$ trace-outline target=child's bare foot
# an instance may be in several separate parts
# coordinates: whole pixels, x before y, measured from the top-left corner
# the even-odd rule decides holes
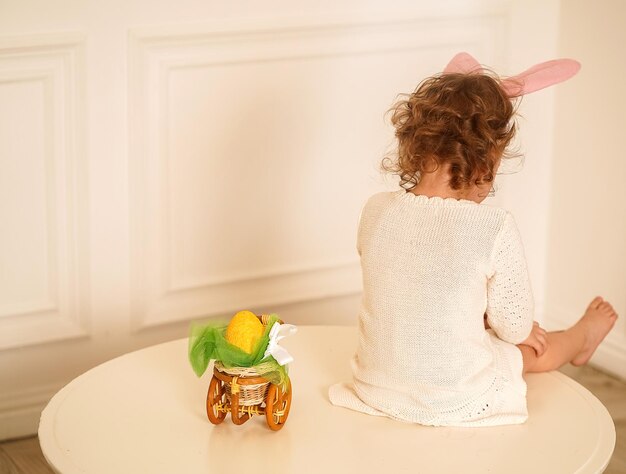
[[[580,328],[583,332],[585,336],[585,342],[583,348],[575,358],[571,361],[572,365],[579,366],[587,363],[599,345],[613,327],[618,316],[612,306],[600,297],[596,297],[590,303],[583,316],[574,327]]]

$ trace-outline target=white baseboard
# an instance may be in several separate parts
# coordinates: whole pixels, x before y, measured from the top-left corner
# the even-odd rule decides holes
[[[626,361],[625,344],[618,345],[613,340],[605,340],[600,345],[591,359],[590,364],[623,380],[626,380]]]
[[[0,441],[36,435],[38,428],[40,418],[40,414],[54,394],[61,389],[63,385],[58,384],[54,384],[11,393],[4,393],[0,394]]]

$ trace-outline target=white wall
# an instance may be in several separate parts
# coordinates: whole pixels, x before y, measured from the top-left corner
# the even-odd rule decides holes
[[[552,164],[554,93],[559,86],[535,92],[522,98],[519,104],[517,121],[518,133],[512,147],[517,149],[522,157],[503,161],[496,178],[496,193],[494,202],[511,211],[522,235],[534,295],[536,319],[543,323],[545,319],[546,268]],[[555,1],[531,1],[527,2],[514,2],[510,31],[510,51],[507,59],[508,67],[498,71],[501,75],[516,75],[536,64],[553,59],[557,57],[559,13],[559,3]]]
[[[622,145],[626,122],[626,95],[622,89],[626,80],[626,65],[623,48],[626,43],[626,3],[618,0],[606,0],[591,2],[569,0],[561,2],[560,56],[577,58],[582,64],[582,69],[576,78],[558,89],[555,108],[554,158],[551,185],[552,197],[547,268],[547,315],[553,327],[570,325],[578,319],[592,298],[599,295],[610,301],[621,316],[612,332],[591,361],[626,378],[626,258],[626,154]]]
[[[513,74],[556,54],[558,2],[460,1],[435,2],[331,1],[289,2],[285,0],[254,2],[112,0],[107,2],[11,0],[0,9],[0,223],[0,439],[35,432],[40,409],[58,388],[87,369],[120,353],[185,335],[191,319],[229,314],[241,308],[276,312],[294,324],[354,324],[360,295],[360,277],[354,241],[358,212],[367,195],[393,185],[378,174],[377,164],[392,145],[392,133],[383,116],[398,92],[410,92],[423,77],[440,71],[454,53],[465,50],[503,74]],[[538,301],[542,305],[545,280],[552,115],[552,97],[549,90],[522,105],[528,124],[523,124],[519,139],[528,155],[526,169],[512,177],[503,177],[495,202],[513,209],[523,233]]]

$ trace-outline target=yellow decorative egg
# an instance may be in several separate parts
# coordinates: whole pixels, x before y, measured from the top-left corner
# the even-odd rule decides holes
[[[263,334],[264,329],[263,325],[259,320],[255,314],[249,311],[240,311],[232,318],[226,330],[225,338],[229,343],[238,347],[250,355],[254,347]]]

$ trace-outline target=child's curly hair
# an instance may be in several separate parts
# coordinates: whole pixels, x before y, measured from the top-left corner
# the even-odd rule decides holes
[[[496,165],[501,157],[508,158],[519,155],[507,153],[506,149],[516,132],[516,125],[513,119],[516,113],[516,107],[499,85],[499,79],[485,74],[469,74],[447,73],[431,77],[421,82],[412,94],[407,94],[390,109],[393,113],[391,121],[396,129],[395,134],[398,140],[398,150],[396,159],[386,157],[382,163],[382,169],[399,175],[401,187],[411,189],[416,186],[422,175],[445,164],[450,164],[450,187],[456,190],[468,187],[472,184],[480,184],[493,181]]]

